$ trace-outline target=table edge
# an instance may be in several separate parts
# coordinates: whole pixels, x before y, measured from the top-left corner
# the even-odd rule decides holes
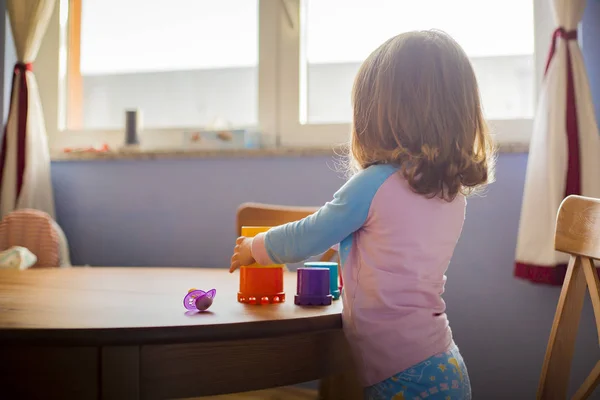
[[[244,322],[238,322],[229,324],[209,325],[171,326],[152,327],[56,329],[48,328],[0,328],[0,345],[9,344],[40,345],[94,346],[101,345],[161,344],[199,342],[229,341],[315,332],[330,330],[342,330],[342,325],[341,313],[306,318]]]

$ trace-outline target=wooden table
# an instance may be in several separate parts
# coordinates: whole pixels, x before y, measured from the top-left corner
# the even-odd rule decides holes
[[[236,303],[238,277],[220,269],[124,268],[77,268],[18,271],[0,271],[0,398],[21,399],[165,399],[231,393],[293,384],[338,374],[349,369],[352,365],[341,329],[341,301],[326,307],[303,308],[294,306],[295,274],[287,273],[285,279],[286,303],[280,305],[252,306]],[[207,313],[186,312],[182,303],[183,297],[191,286],[201,289],[217,288],[217,297]]]

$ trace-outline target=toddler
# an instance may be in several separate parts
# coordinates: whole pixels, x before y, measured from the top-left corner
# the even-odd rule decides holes
[[[439,31],[415,31],[401,34],[386,41],[364,61],[355,80],[352,97],[353,123],[349,156],[352,176],[326,205],[305,219],[273,228],[253,238],[238,238],[231,262],[231,271],[255,261],[263,265],[299,262],[339,244],[343,283],[343,328],[352,350],[365,391],[365,399],[471,399],[471,390],[467,369],[452,336],[442,297],[446,280],[445,274],[463,226],[467,196],[491,181],[493,158],[492,143],[483,117],[476,77],[467,55],[451,37]]]

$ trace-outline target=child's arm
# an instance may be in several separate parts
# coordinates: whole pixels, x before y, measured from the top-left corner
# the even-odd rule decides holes
[[[348,236],[362,227],[367,219],[372,199],[381,185],[397,168],[389,166],[376,166],[360,172],[347,182],[334,196],[333,200],[324,205],[315,213],[301,220],[270,229],[267,233],[257,235],[253,240],[251,246],[253,258],[261,265],[293,263],[302,261],[312,256],[320,254],[339,243]]]

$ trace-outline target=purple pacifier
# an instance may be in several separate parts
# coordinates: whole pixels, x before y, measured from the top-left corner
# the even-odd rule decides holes
[[[216,295],[216,289],[212,289],[206,292],[202,290],[194,289],[190,289],[187,294],[184,298],[183,302],[186,309],[192,311],[194,310],[203,311],[207,310],[211,306]]]

